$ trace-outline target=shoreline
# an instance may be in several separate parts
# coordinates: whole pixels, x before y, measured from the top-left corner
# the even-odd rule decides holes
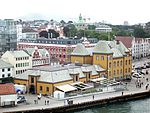
[[[128,101],[141,99],[150,97],[150,90],[143,90],[145,91],[140,91],[132,93],[128,93],[123,95],[122,96],[120,91],[120,96],[109,97],[107,98],[101,99],[97,99],[89,101],[87,101],[79,103],[74,103],[70,105],[66,105],[54,107],[48,107],[38,108],[38,107],[35,109],[30,109],[18,110],[14,111],[16,110],[9,112],[11,111],[5,112],[2,113],[21,113],[19,112],[24,113],[35,113],[40,112],[44,113],[63,112],[67,112],[77,110],[83,109],[99,105],[112,104],[110,103],[123,102]]]

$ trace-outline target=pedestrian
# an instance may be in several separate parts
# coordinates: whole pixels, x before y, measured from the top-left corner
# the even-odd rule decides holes
[[[148,82],[148,78],[146,78],[147,83]]]
[[[46,102],[47,102],[45,99],[45,104],[46,106]]]
[[[47,100],[47,105],[49,105],[49,100]]]
[[[148,88],[148,83],[146,86],[146,91]]]
[[[34,100],[35,105],[36,104],[36,100]]]
[[[93,101],[94,99],[94,94],[93,96]]]
[[[123,93],[122,91],[122,95],[123,97]]]

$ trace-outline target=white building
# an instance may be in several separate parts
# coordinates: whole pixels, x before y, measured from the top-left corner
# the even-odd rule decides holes
[[[32,68],[32,60],[31,56],[24,51],[22,50],[18,51],[8,51],[3,54],[2,57],[3,60],[13,65],[14,66],[14,70],[16,75],[19,74],[23,73],[25,71],[30,68]]]
[[[39,49],[36,47],[32,48],[25,48],[24,51],[29,54],[32,58],[32,65],[33,67],[37,66],[50,65],[50,55],[48,51],[49,50],[43,49]]]
[[[119,40],[124,43],[124,45],[128,48],[132,50],[132,55],[133,59],[137,59],[148,56],[150,53],[150,43],[148,39],[146,38],[138,38],[132,37],[120,36],[116,36],[116,38],[114,39]]]
[[[17,105],[17,95],[15,91],[14,85],[12,84],[0,84],[0,106],[4,106],[9,105],[13,106]]]
[[[133,58],[139,58],[148,56],[149,48],[149,44],[148,39],[140,38],[133,38],[132,45],[132,54]]]
[[[22,38],[27,39],[29,38],[34,39],[39,37],[39,36],[38,32],[25,32],[23,33],[22,34]]]
[[[100,25],[96,27],[95,30],[95,31],[100,33],[105,32],[105,33],[110,32],[112,32],[112,28],[111,28],[107,25]]]
[[[1,78],[14,77],[14,72],[13,74],[14,68],[12,64],[11,66],[11,64],[6,62],[1,59],[0,60],[0,80]]]

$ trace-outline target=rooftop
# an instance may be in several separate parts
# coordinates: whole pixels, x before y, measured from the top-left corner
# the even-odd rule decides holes
[[[98,74],[97,70],[101,71],[105,71],[106,70],[102,68],[98,68],[100,66],[96,65],[99,66],[97,67],[94,65],[85,64],[80,66],[78,66],[74,64],[68,64],[70,65],[58,66],[47,66],[35,67],[31,69],[27,70],[27,71],[20,75],[16,75],[16,78],[21,79],[27,80],[29,75],[36,76],[40,76],[39,80],[37,81],[45,82],[54,83],[70,80],[74,79],[73,78],[71,75],[75,73],[79,73],[79,78],[81,78],[85,77],[84,73],[82,72],[86,70],[92,71],[91,72],[92,75],[96,75]]]
[[[70,38],[66,39],[68,38],[64,39],[51,39],[40,38],[36,39],[20,39],[20,42],[18,43],[38,43],[42,44],[40,43],[45,44],[53,44],[68,45],[75,45],[79,43],[81,43],[85,40],[78,38],[71,38],[73,39]],[[97,43],[98,41],[98,39],[94,38],[88,38],[88,41],[91,43]]]
[[[1,59],[0,60],[0,69],[5,68],[10,68],[14,66],[6,62]]]

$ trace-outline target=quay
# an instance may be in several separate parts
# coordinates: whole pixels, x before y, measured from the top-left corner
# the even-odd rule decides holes
[[[123,95],[122,96],[122,92],[115,92],[111,93],[99,94],[94,95],[94,99],[93,100],[93,95],[85,96],[87,97],[82,97],[71,99],[69,100],[73,100],[73,103],[69,105],[64,105],[64,100],[59,100],[55,103],[53,103],[49,105],[41,106],[37,106],[39,105],[32,107],[34,106],[30,107],[26,106],[26,107],[14,109],[15,108],[9,110],[3,111],[1,112],[6,113],[38,113],[42,113],[65,112],[76,110],[83,109],[99,105],[109,104],[111,103],[127,101],[141,99],[145,98],[150,96],[150,90],[146,90],[140,89],[142,90],[134,91],[124,91]]]

